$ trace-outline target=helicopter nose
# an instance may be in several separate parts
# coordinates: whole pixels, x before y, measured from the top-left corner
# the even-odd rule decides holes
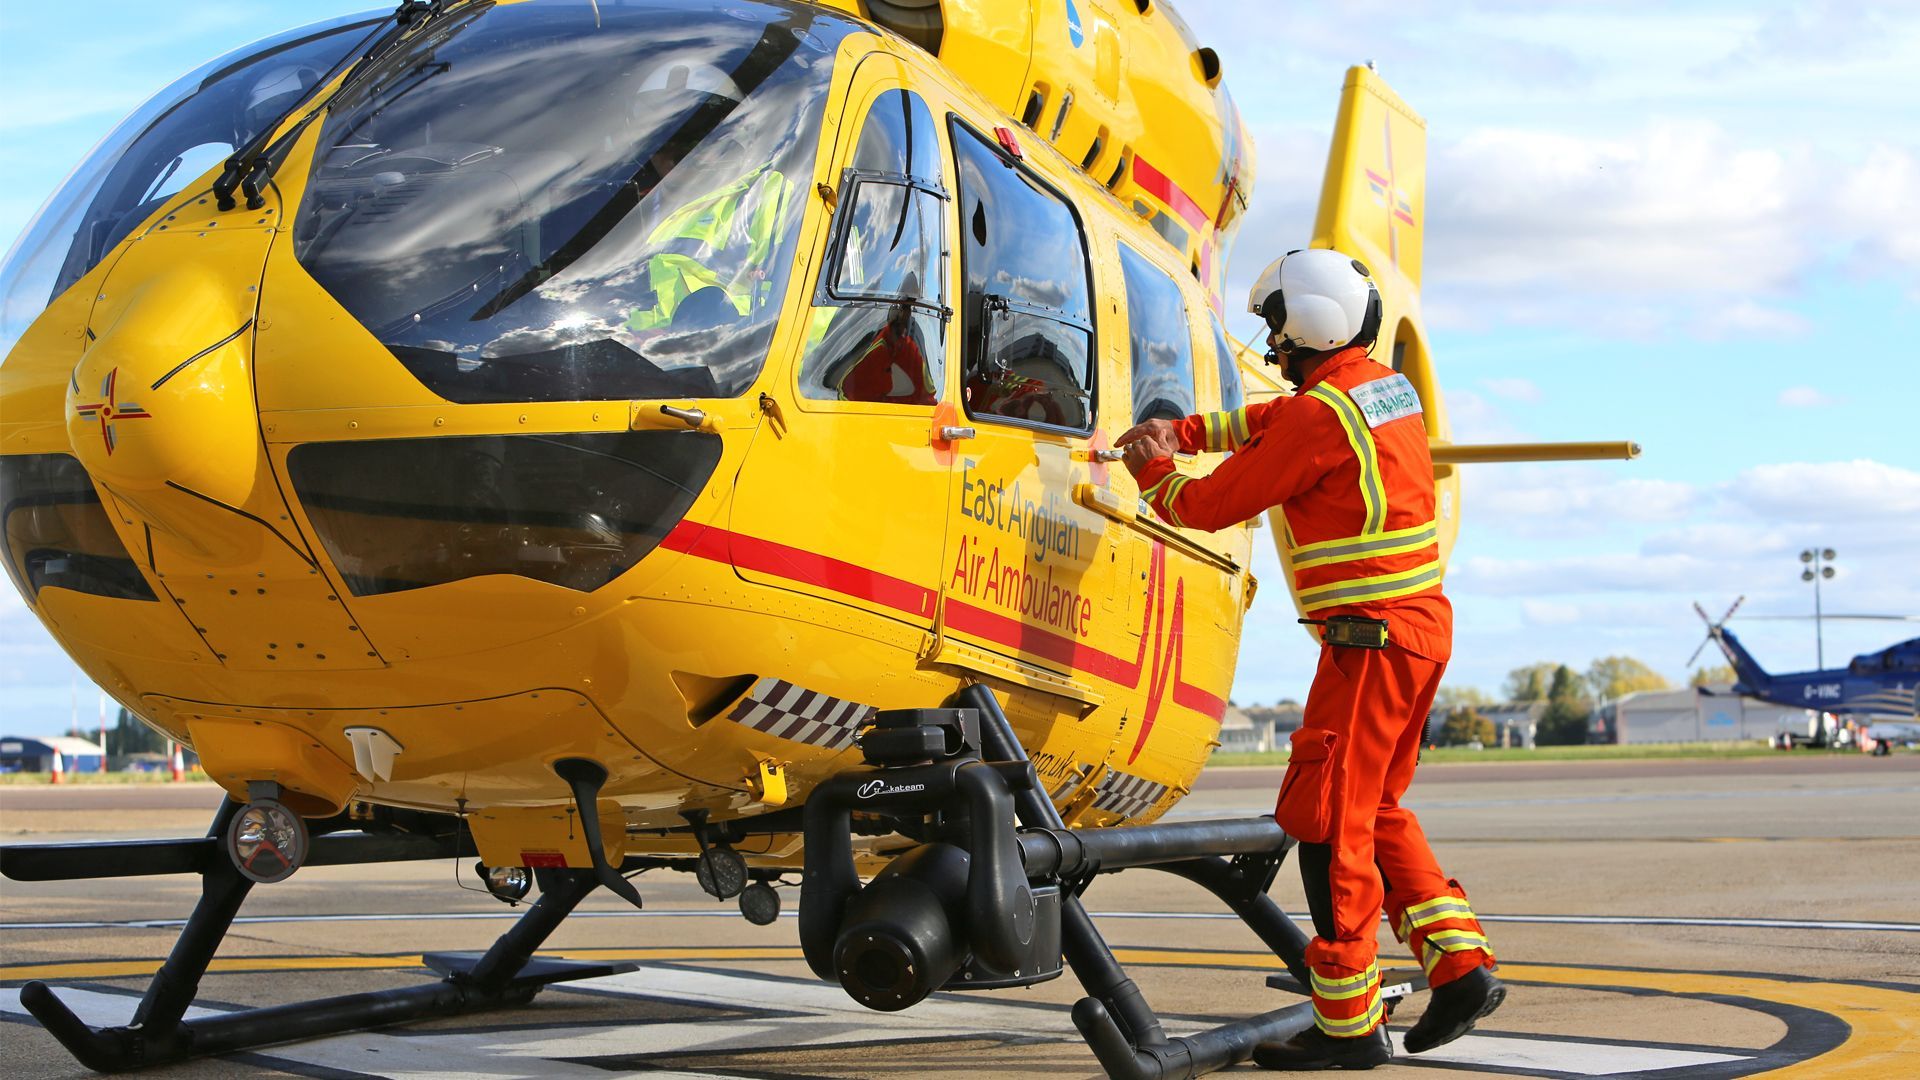
[[[161,272],[142,275],[116,295],[112,278],[87,331],[90,339],[68,386],[66,421],[71,447],[86,469],[107,486],[133,496],[174,486],[237,506],[255,486],[258,463],[258,424],[251,385],[250,345],[256,283],[243,283],[195,261],[184,261]]]

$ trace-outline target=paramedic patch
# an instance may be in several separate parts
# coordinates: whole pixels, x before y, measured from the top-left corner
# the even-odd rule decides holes
[[[729,719],[773,736],[839,751],[852,745],[859,729],[870,721],[875,708],[812,691],[775,678],[762,677],[728,714]]]
[[[1376,429],[1389,422],[1423,413],[1420,400],[1408,380],[1402,374],[1396,373],[1389,377],[1358,385],[1348,390],[1348,395],[1361,410],[1371,428]]]

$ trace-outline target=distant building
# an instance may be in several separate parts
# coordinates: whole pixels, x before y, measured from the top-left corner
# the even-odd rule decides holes
[[[1490,747],[1534,747],[1538,721],[1546,707],[1546,702],[1509,702],[1473,707],[1473,711],[1492,723],[1497,733]],[[1429,742],[1435,740],[1451,709],[1436,706],[1429,714],[1425,739]]]
[[[1284,702],[1272,707],[1252,706],[1244,707],[1230,706],[1223,717],[1219,738],[1221,752],[1263,752],[1288,747],[1290,734],[1301,726],[1303,711],[1298,703]]]
[[[1546,709],[1546,702],[1510,702],[1479,708],[1475,710],[1493,724],[1497,733],[1493,746],[1534,748],[1539,719]],[[1437,724],[1445,721],[1441,714],[1432,722]]]
[[[1267,751],[1273,749],[1273,735],[1271,723],[1258,721],[1247,711],[1235,706],[1229,706],[1222,719],[1219,735],[1220,751],[1234,753]]]
[[[1783,706],[1735,694],[1730,683],[1700,687],[1633,693],[1602,709],[1596,725],[1612,736],[1607,741],[1624,744],[1754,740],[1767,742],[1784,730],[1805,735],[1817,714],[1807,710]]]
[[[0,737],[0,772],[51,772],[53,754],[61,754],[63,769],[68,772],[101,770],[104,751],[99,744],[72,736]]]

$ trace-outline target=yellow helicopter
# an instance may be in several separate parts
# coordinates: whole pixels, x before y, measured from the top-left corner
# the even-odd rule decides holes
[[[409,0],[392,13],[300,28],[215,61],[165,90],[108,137],[49,201],[0,267],[0,555],[29,606],[86,673],[141,719],[193,748],[230,797],[206,840],[5,850],[0,869],[19,879],[200,871],[207,896],[131,1027],[89,1029],[38,983],[21,999],[87,1065],[108,1070],[519,1000],[546,983],[610,969],[530,959],[541,939],[596,886],[640,902],[631,871],[685,868],[759,924],[778,916],[777,875],[803,866],[800,936],[812,966],[876,1009],[905,1008],[936,988],[1022,986],[1073,969],[1090,991],[1075,1020],[1114,1075],[1188,1075],[1223,1067],[1307,1022],[1301,1005],[1182,1039],[1168,1039],[1079,908],[1076,888],[1093,873],[1149,864],[1201,880],[1297,969],[1300,934],[1264,894],[1290,841],[1269,821],[1152,825],[1187,791],[1215,745],[1250,600],[1252,527],[1197,534],[1154,519],[1108,439],[1143,419],[1233,409],[1287,390],[1223,327],[1225,256],[1254,184],[1253,151],[1216,57],[1162,0],[634,0]],[[486,958],[429,957],[447,979],[412,991],[184,1021],[196,978],[248,889],[314,864],[469,852],[496,896],[542,898]],[[1343,92],[1313,243],[1356,253],[1376,271],[1392,362],[1420,392],[1435,453],[1443,559],[1457,532],[1459,463],[1624,455],[1623,444],[1454,447],[1419,313],[1425,126],[1369,68],[1353,68]]]

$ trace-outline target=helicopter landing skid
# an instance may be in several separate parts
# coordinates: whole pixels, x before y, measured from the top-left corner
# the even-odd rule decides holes
[[[1199,883],[1233,910],[1302,985],[1307,981],[1306,935],[1267,894],[1279,867],[1295,843],[1270,817],[1092,829],[1066,829],[1055,805],[1036,788],[1014,793],[1026,873],[1078,883],[1079,888],[1063,889],[1061,940],[1066,960],[1087,993],[1072,1009],[1073,1022],[1109,1076],[1123,1080],[1166,1080],[1200,1076],[1247,1061],[1261,1043],[1283,1041],[1313,1024],[1312,1002],[1300,1002],[1195,1034],[1169,1037],[1142,993],[1121,966],[1080,902],[1080,894],[1093,875],[1146,866]],[[981,751],[989,760],[1026,762],[1027,756],[990,688],[976,684],[959,693],[956,704],[980,712]]]
[[[117,1072],[362,1029],[525,1004],[545,986],[558,982],[634,971],[633,964],[578,962],[533,957],[534,951],[600,882],[593,870],[539,870],[541,897],[486,953],[429,953],[422,961],[444,977],[433,983],[185,1019],[204,973],[254,882],[241,874],[230,859],[222,857],[201,860],[202,895],[166,962],[155,975],[128,1025],[104,1028],[87,1026],[44,982],[31,982],[20,988],[20,1002],[83,1065],[98,1072]],[[217,814],[212,835],[222,835],[241,806],[228,799]]]

